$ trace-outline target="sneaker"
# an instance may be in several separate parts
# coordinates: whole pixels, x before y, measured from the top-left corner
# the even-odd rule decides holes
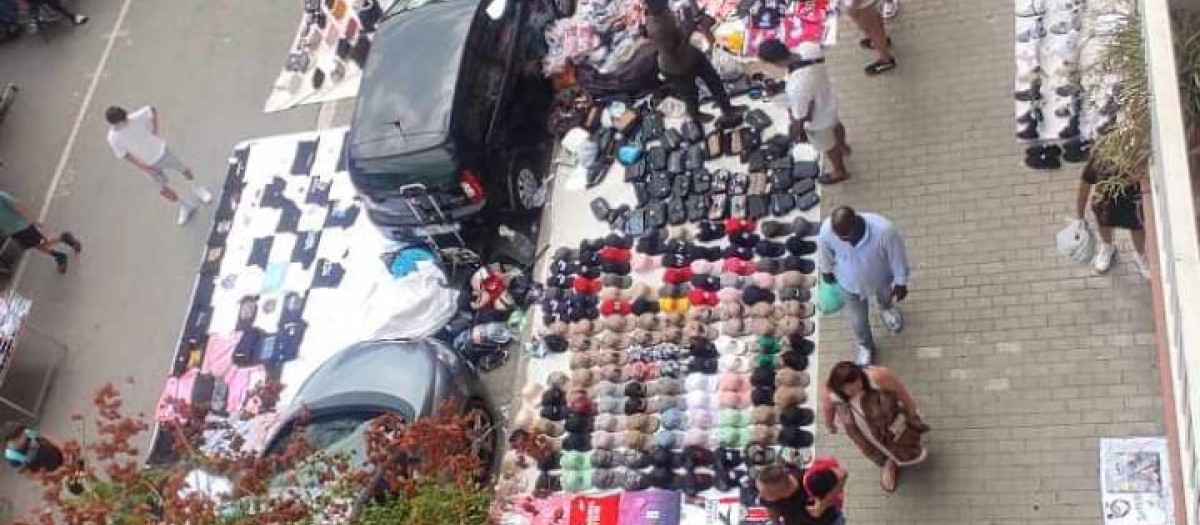
[[[177,225],[181,226],[185,225],[194,213],[195,209],[194,207],[186,205],[180,205],[177,216]]]
[[[206,188],[197,185],[193,187],[193,193],[199,198],[201,202],[205,204],[209,204],[212,200],[212,194]]]
[[[899,0],[884,0],[881,4],[879,10],[883,19],[893,19],[898,15],[899,9]]]
[[[1098,246],[1094,261],[1094,269],[1097,274],[1102,274],[1108,271],[1111,267],[1115,254],[1115,247],[1111,244],[1103,243]]]
[[[64,231],[61,235],[60,238],[63,243],[67,245],[77,254],[81,252],[82,247],[81,243],[78,238],[74,236],[71,232]]]
[[[83,25],[87,23],[90,19],[88,16],[80,14],[75,14],[72,20],[72,23],[77,26]]]
[[[1139,273],[1148,280],[1151,279],[1151,269],[1144,255],[1135,251],[1133,257],[1133,261]]]
[[[893,306],[892,308],[885,309],[881,309],[880,314],[880,318],[883,325],[893,334],[897,334],[903,330],[903,318],[901,313],[897,307]]]
[[[867,366],[873,363],[874,350],[863,345],[856,346],[856,351],[854,361],[858,366]]]

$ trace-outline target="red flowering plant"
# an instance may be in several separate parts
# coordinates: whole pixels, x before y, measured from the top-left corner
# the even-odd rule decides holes
[[[151,428],[143,415],[126,415],[117,386],[106,384],[94,395],[95,416],[74,416],[84,438],[90,422],[95,437],[91,440],[67,440],[60,445],[67,460],[59,470],[33,475],[42,488],[43,505],[30,517],[13,525],[221,525],[332,524],[357,525],[407,524],[418,525],[480,525],[491,522],[491,496],[479,452],[482,441],[492,437],[474,435],[465,415],[447,403],[433,416],[409,422],[395,415],[383,415],[370,420],[361,431],[361,457],[343,451],[318,449],[307,436],[302,423],[284,444],[268,454],[243,449],[244,443],[231,432],[225,448],[202,447],[205,434],[227,430],[207,418],[206,407],[177,403],[176,412],[188,417],[159,428],[171,434],[176,460],[162,466],[145,465],[135,442]]]

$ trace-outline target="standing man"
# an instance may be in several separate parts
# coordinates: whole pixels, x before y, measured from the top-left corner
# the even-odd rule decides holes
[[[841,7],[843,11],[848,13],[850,17],[866,36],[860,43],[861,47],[874,50],[877,56],[876,60],[865,66],[864,70],[867,75],[874,76],[892,70],[897,66],[897,62],[890,51],[891,41],[887,35],[881,10],[877,5],[882,0],[841,0]]]
[[[51,247],[60,243],[67,244],[77,255],[81,250],[81,242],[69,232],[63,232],[60,236],[47,238],[34,223],[28,210],[7,192],[0,191],[0,236],[10,237],[24,249],[35,249],[52,257],[56,261],[58,273],[66,273],[68,266],[68,255]]]
[[[842,525],[846,522],[842,510],[844,485],[848,474],[835,459],[818,457],[805,472],[792,465],[770,465],[762,468],[755,480],[760,502],[765,507],[776,525]]]
[[[1148,280],[1152,274],[1145,256],[1145,236],[1142,212],[1142,180],[1145,175],[1145,168],[1140,168],[1136,174],[1122,174],[1119,169],[1093,157],[1084,168],[1078,188],[1076,214],[1078,221],[1085,221],[1085,213],[1089,203],[1098,226],[1097,230],[1103,242],[1098,246],[1093,262],[1094,270],[1099,274],[1107,273],[1117,253],[1113,242],[1113,228],[1128,229],[1134,250],[1133,261],[1139,273]],[[1101,182],[1111,189],[1102,193],[1094,190]]]
[[[660,71],[666,79],[673,94],[683,100],[691,117],[699,124],[712,118],[699,111],[699,91],[696,81],[702,79],[723,115],[717,122],[718,127],[733,127],[739,123],[738,109],[733,106],[719,74],[705,55],[691,44],[689,38],[696,25],[690,22],[686,32],[668,6],[668,0],[646,0],[647,12],[645,26],[648,37],[658,49],[657,60]]]
[[[851,177],[845,166],[845,157],[852,152],[845,139],[845,130],[838,116],[837,101],[832,88],[821,46],[813,42],[802,42],[793,54],[780,40],[772,39],[760,45],[758,54],[761,60],[787,69],[786,90],[787,104],[791,120],[791,133],[794,139],[809,142],[829,160],[834,173],[821,175],[818,181],[824,184],[835,184]]]
[[[904,242],[900,234],[888,219],[873,213],[858,213],[850,207],[839,207],[822,223],[819,233],[818,269],[826,283],[837,283],[841,289],[849,320],[857,341],[855,362],[863,367],[872,363],[876,349],[869,322],[869,300],[874,297],[881,310],[880,315],[882,323],[894,334],[903,329],[903,318],[894,304],[907,298],[909,269]]]
[[[148,175],[167,201],[180,204],[176,223],[182,226],[189,220],[198,205],[192,196],[204,203],[210,202],[212,197],[208,190],[197,184],[191,170],[180,160],[159,135],[159,125],[157,109],[151,106],[145,106],[131,113],[118,106],[110,106],[105,113],[106,120],[111,125],[106,139],[115,155],[127,161]],[[168,169],[174,171],[190,182],[190,195],[181,195],[170,186],[165,173]]]

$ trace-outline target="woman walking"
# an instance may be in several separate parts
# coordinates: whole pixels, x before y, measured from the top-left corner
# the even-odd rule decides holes
[[[930,429],[920,418],[913,399],[905,387],[888,369],[878,366],[859,366],[847,360],[833,366],[821,396],[822,412],[826,428],[831,434],[837,432],[836,421],[864,455],[881,468],[881,487],[888,493],[894,492],[897,486],[900,468],[918,465],[927,456],[920,437]]]

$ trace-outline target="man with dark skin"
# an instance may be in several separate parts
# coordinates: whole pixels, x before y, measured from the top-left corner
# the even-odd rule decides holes
[[[645,26],[647,35],[659,51],[657,59],[660,71],[666,79],[670,90],[686,104],[689,115],[700,124],[712,118],[699,111],[699,92],[696,80],[702,80],[715,99],[715,103],[723,114],[716,124],[720,127],[734,127],[740,122],[740,110],[732,105],[719,73],[705,55],[689,42],[690,34],[683,29],[673,12],[669,9],[668,0],[646,0],[647,12]]]
[[[876,349],[869,322],[869,302],[873,297],[881,309],[881,322],[894,334],[903,328],[903,318],[893,303],[903,301],[908,295],[907,283],[909,271],[905,245],[900,233],[888,219],[873,213],[859,213],[848,207],[839,207],[822,223],[818,238],[818,268],[826,283],[837,283],[841,290],[848,319],[857,339],[855,362],[861,365],[872,364]]]

